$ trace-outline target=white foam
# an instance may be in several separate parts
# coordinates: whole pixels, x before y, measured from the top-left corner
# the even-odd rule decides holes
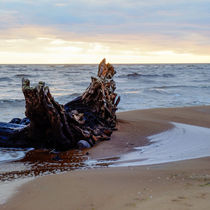
[[[135,151],[121,156],[119,160],[111,166],[113,167],[120,166],[129,166],[146,165],[163,163],[176,161],[183,160],[198,158],[210,156],[210,129],[202,127],[178,123],[171,123],[175,126],[170,130],[149,137],[149,139],[152,144],[145,146],[141,147],[137,147]]]
[[[0,148],[0,163],[3,162],[7,161],[11,161],[18,160],[24,157],[27,152],[33,149],[33,148],[22,149],[20,148],[21,149],[13,148]]]
[[[7,202],[7,200],[11,198],[14,194],[18,192],[18,188],[23,184],[33,179],[34,178],[29,177],[28,178],[20,179],[15,180],[11,181],[0,182],[0,205],[1,205]]]

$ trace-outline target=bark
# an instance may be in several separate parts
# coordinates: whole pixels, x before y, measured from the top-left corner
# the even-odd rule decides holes
[[[12,138],[13,148],[17,141],[19,146],[29,146],[37,148],[51,148],[59,150],[65,150],[76,147],[82,144],[85,146],[85,142],[92,146],[99,140],[109,140],[112,133],[116,128],[116,114],[117,106],[120,100],[120,99],[115,92],[116,86],[114,80],[112,79],[115,73],[114,67],[110,64],[107,64],[105,59],[99,64],[97,77],[92,77],[90,85],[82,95],[74,100],[64,105],[60,104],[54,100],[50,92],[49,87],[46,86],[44,82],[39,82],[37,86],[33,88],[30,86],[30,82],[27,78],[22,80],[22,90],[25,97],[26,107],[25,114],[30,123],[21,127],[21,129],[17,128],[15,132],[11,131],[2,133],[0,128],[0,146],[3,146],[3,137],[7,136],[4,142],[10,142]],[[20,123],[18,119],[14,122]]]

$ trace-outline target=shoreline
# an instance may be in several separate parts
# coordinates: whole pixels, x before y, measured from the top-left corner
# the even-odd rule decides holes
[[[62,174],[40,177],[25,184],[19,188],[19,192],[11,199],[6,204],[2,205],[2,209],[9,210],[47,209],[52,210],[63,209],[100,209],[104,210],[109,209],[113,210],[141,209],[147,210],[156,208],[166,210],[172,208],[173,210],[184,209],[196,209],[209,210],[210,188],[210,167],[209,165],[210,157],[198,159],[146,166],[92,169],[83,171],[74,171]]]
[[[143,184],[150,184],[148,177],[152,171],[151,179],[155,180],[162,175],[166,177],[171,173],[176,173],[181,174],[178,181],[180,188],[182,184],[187,185],[186,182],[180,182],[183,173],[189,175],[189,177],[195,173],[202,178],[205,174],[205,176],[201,182],[203,185],[207,184],[205,188],[205,198],[210,198],[210,187],[208,187],[210,179],[210,167],[208,163],[210,158],[202,158],[191,160],[184,160],[176,162],[143,166],[115,168],[103,168],[80,171],[72,171],[57,175],[40,177],[29,183],[23,185],[20,189],[20,193],[17,194],[5,204],[2,207],[6,209],[30,209],[38,209],[34,202],[41,202],[40,209],[56,209],[52,202],[48,208],[46,201],[50,199],[49,196],[55,196],[55,191],[59,191],[57,199],[62,202],[63,208],[70,205],[80,209],[85,209],[84,206],[88,203],[89,207],[87,209],[95,208],[96,209],[124,209],[137,208],[140,203],[133,201],[123,206],[124,201],[128,201],[131,197],[125,198],[126,191],[122,196],[116,194],[121,194],[120,186],[123,185],[127,191],[128,195],[134,193],[131,187],[136,185],[131,178],[144,180]],[[170,121],[210,128],[210,120],[208,114],[210,115],[210,106],[196,106],[198,107],[166,108],[139,110],[118,113],[118,130],[113,133],[110,141],[101,142],[88,150],[88,156],[93,159],[100,159],[114,157],[133,151],[134,147],[147,145],[149,143],[147,137],[174,128]],[[163,190],[169,192],[172,187],[178,194],[177,187],[166,179],[162,181],[162,185],[169,185]],[[152,182],[150,187],[156,192],[153,196],[158,196],[162,186]],[[152,199],[148,196],[140,199],[141,206],[143,201],[145,205],[150,205]],[[67,193],[74,197],[75,202],[69,202],[66,196]],[[196,188],[192,190],[200,193],[201,189],[193,185],[198,182],[193,180],[192,185]],[[176,199],[181,201],[172,202],[173,205],[179,205],[183,199]],[[101,188],[94,191],[94,185],[97,189],[94,179]],[[109,205],[112,200],[116,205],[112,207]],[[92,194],[88,200],[86,198],[88,193]],[[62,188],[56,184],[57,181],[64,187]],[[110,195],[111,190],[117,191]],[[43,182],[47,189],[41,186]],[[164,199],[166,199],[167,194],[163,194]],[[66,182],[72,183],[65,186]],[[117,181],[117,186],[113,183]],[[193,192],[189,191],[190,196]],[[42,197],[38,196],[41,192]],[[108,185],[111,189],[109,192]],[[93,182],[89,182],[90,178]],[[113,180],[109,184],[109,180]],[[131,182],[131,184],[123,182]],[[189,202],[193,203],[193,199]],[[63,178],[67,181],[62,181]],[[82,194],[84,197],[80,198]],[[111,198],[113,195],[115,199]],[[135,174],[134,178],[132,173]]]
[[[171,108],[160,108],[139,110],[135,110],[117,113],[118,125],[118,130],[114,132],[111,137],[111,141],[104,141],[97,144],[89,150],[89,156],[94,159],[99,159],[104,158],[111,157],[127,153],[133,151],[133,147],[144,146],[149,143],[147,137],[156,134],[166,131],[174,127],[170,122],[174,122],[192,125],[210,128],[210,118],[209,120],[210,112],[210,105],[206,106],[179,107]]]

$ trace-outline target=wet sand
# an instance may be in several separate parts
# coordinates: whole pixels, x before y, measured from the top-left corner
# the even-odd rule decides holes
[[[115,131],[112,135],[111,141],[105,141],[93,147],[89,152],[92,158],[101,158],[120,155],[133,150],[134,147],[142,146],[148,143],[147,137],[164,131],[169,129],[173,127],[169,122],[175,122],[182,123],[204,127],[210,128],[210,106],[199,106],[195,107],[173,108],[138,110],[118,113],[118,131]]]
[[[209,209],[210,203],[210,163],[209,165],[210,158],[201,158],[192,160],[147,166],[128,167],[118,168],[108,168],[92,169],[81,171],[74,171],[58,175],[51,175],[38,178],[31,182],[23,186],[19,189],[20,193],[16,194],[9,202],[4,205],[0,206],[0,209],[22,209],[87,209],[174,209]],[[148,144],[146,137],[169,129],[173,126],[169,122],[177,122],[206,127],[210,128],[210,106],[177,108],[141,110],[119,113],[118,116],[119,121],[118,126],[118,131],[114,132],[110,141],[102,142],[88,151],[90,157],[95,158],[115,157],[117,155],[132,151],[133,147]]]

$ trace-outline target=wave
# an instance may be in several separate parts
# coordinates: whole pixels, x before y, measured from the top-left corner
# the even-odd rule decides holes
[[[32,77],[32,75],[28,74],[17,74],[14,76],[20,78],[25,77]]]
[[[179,89],[186,88],[194,88],[199,89],[199,88],[203,89],[207,89],[210,88],[210,86],[208,85],[195,86],[191,85],[167,85],[169,86],[165,85],[167,86],[157,86],[152,88],[157,89],[172,89],[177,88],[175,89],[179,88],[177,89],[181,88]]]
[[[63,104],[67,103],[76,98],[82,95],[82,93],[71,93],[73,94],[63,95],[59,96],[55,98],[58,102]]]
[[[4,81],[8,82],[13,81],[11,78],[7,77],[2,77],[1,76],[0,81]]]
[[[167,78],[174,77],[176,76],[173,74],[142,74],[134,72],[132,73],[121,75],[117,76],[120,78],[127,78],[134,79],[142,77],[147,78],[152,78],[163,77]]]
[[[165,94],[169,94],[166,90],[159,88],[151,88],[147,90],[145,90],[152,93]]]
[[[76,74],[81,74],[81,72],[75,71],[70,71],[66,72],[59,72],[64,74],[63,75],[63,76],[72,77]]]
[[[23,106],[25,102],[25,99],[0,99],[0,105],[4,107],[7,106],[11,105],[15,107],[16,106]],[[69,101],[82,95],[82,93],[73,93],[71,94],[64,95],[60,95],[56,97],[55,97],[57,101]]]
[[[69,97],[76,97],[81,96],[82,93],[73,93],[68,96]]]
[[[167,86],[157,86],[152,88],[159,89],[167,89],[180,88],[185,88],[190,86],[184,85],[167,85],[169,86],[165,85]],[[193,87],[194,87],[194,86],[193,85]]]
[[[23,99],[0,99],[0,104],[9,104],[16,105],[14,104],[18,105],[16,104],[21,104],[25,102],[25,100]]]
[[[174,77],[176,76],[173,74],[167,73],[169,74],[163,74],[162,77],[167,77],[165,78]]]

